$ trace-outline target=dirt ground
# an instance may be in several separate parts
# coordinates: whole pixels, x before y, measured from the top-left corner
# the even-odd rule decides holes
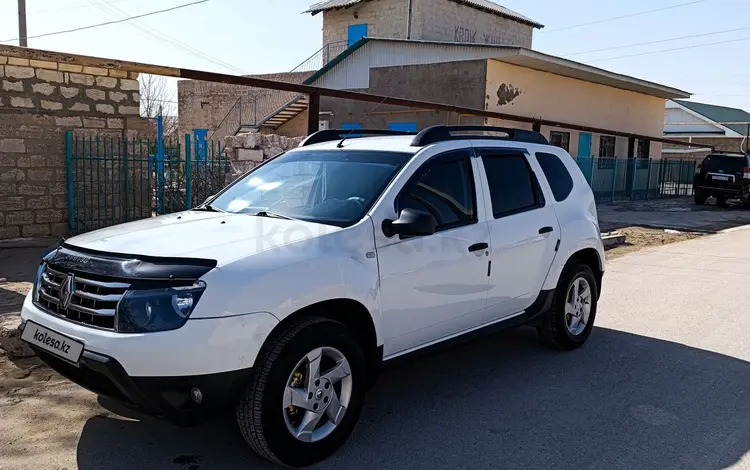
[[[655,229],[639,227],[627,227],[616,230],[616,232],[626,235],[626,243],[609,249],[606,252],[607,259],[613,259],[642,249],[648,247],[665,245],[673,243],[701,237],[706,235],[702,233],[666,231],[663,229]]]

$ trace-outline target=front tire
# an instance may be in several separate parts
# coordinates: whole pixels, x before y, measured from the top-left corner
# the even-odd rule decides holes
[[[571,262],[564,268],[554,294],[551,307],[542,320],[542,324],[538,329],[541,341],[546,345],[553,348],[563,350],[572,350],[580,347],[585,343],[592,331],[596,315],[598,295],[598,286],[592,270],[588,265],[578,262]]]
[[[268,342],[257,362],[253,377],[236,409],[237,421],[242,434],[253,450],[261,456],[276,463],[292,466],[306,466],[324,459],[334,453],[346,440],[355,426],[363,405],[367,383],[365,359],[361,349],[349,330],[342,324],[325,318],[314,317],[302,319],[291,324]]]

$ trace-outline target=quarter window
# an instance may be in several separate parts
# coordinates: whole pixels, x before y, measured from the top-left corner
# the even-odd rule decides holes
[[[544,205],[543,197],[540,191],[535,177],[528,164],[525,155],[518,153],[496,155],[484,154],[482,159],[487,176],[490,192],[493,213],[494,217],[498,218],[530,210]]]
[[[565,200],[573,189],[573,180],[565,165],[558,156],[548,153],[536,153],[536,157],[549,184],[555,198],[557,202]]]
[[[396,209],[399,212],[405,208],[411,208],[427,212],[433,215],[438,223],[437,230],[444,230],[477,222],[474,182],[469,154],[465,150],[441,155],[426,163],[410,181],[399,196],[397,200]]]

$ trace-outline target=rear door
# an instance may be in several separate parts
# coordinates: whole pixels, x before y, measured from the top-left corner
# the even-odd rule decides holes
[[[523,149],[478,148],[481,157],[480,174],[487,202],[487,215],[491,244],[491,257],[490,287],[488,298],[487,320],[502,318],[519,312],[529,307],[538,296],[555,255],[560,233],[560,227],[552,204],[554,200],[546,185],[544,190],[540,184],[544,177],[538,163]]]
[[[745,157],[738,155],[725,155],[716,154],[707,156],[701,164],[698,176],[698,186],[713,189],[737,191],[741,190],[744,169],[746,166]]]

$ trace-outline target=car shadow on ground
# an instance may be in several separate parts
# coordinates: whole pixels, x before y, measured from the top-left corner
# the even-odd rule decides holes
[[[417,468],[515,468],[598,469],[667,468],[724,469],[738,462],[750,449],[750,363],[735,358],[666,341],[602,328],[596,329],[585,348],[566,353],[547,350],[537,344],[535,330],[524,328],[499,334],[386,371],[371,394],[353,436],[337,454],[314,468],[367,468],[390,469]],[[255,457],[228,420],[185,430],[150,419],[135,421],[98,417],[86,422],[79,442],[77,460],[80,469],[186,468],[192,470],[205,469],[278,468]]]

